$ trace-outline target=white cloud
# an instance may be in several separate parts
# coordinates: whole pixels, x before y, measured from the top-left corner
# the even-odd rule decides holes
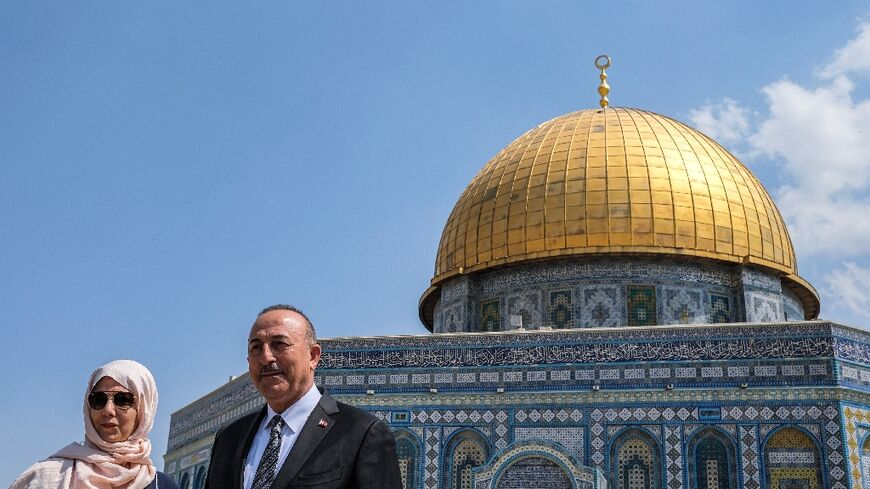
[[[786,220],[789,231],[800,258],[807,259],[816,256],[857,256],[866,255],[870,249],[870,201],[866,198],[838,198],[827,195],[808,193],[805,188],[791,187],[782,187],[776,193],[775,200]]]
[[[828,85],[809,90],[787,80],[776,82],[762,88],[769,105],[769,115],[750,138],[750,143],[754,149],[769,156],[781,158],[787,172],[799,187],[829,196],[838,192],[865,188],[868,182],[870,166],[870,99],[855,104],[850,96],[854,85],[845,77],[838,77]]]
[[[833,59],[821,72],[824,76],[820,87],[808,88],[785,79],[767,85],[762,90],[769,108],[756,127],[750,127],[750,111],[729,98],[692,111],[690,117],[695,126],[718,141],[733,148],[747,148],[751,159],[766,156],[779,166],[781,186],[770,190],[787,223],[798,254],[804,259],[814,256],[866,256],[870,247],[870,100],[853,100],[854,82],[846,74],[865,71],[870,73],[870,24],[862,24],[858,36],[833,54]]]
[[[858,28],[858,36],[843,47],[835,52],[833,61],[821,69],[820,76],[824,78],[832,78],[850,73],[870,73],[870,23],[864,23]]]
[[[784,180],[789,183],[773,192],[786,220],[799,253],[803,256],[834,250],[838,253],[852,255],[865,253],[870,245],[870,201],[867,197],[870,185],[870,100],[855,102],[851,96],[854,84],[844,76],[839,76],[824,86],[811,90],[786,80],[773,83],[762,89],[768,100],[769,115],[748,139],[753,150],[781,162]]]
[[[832,54],[831,61],[818,71],[818,85],[810,88],[782,78],[761,88],[768,103],[763,115],[740,106],[739,102],[726,98],[691,111],[690,118],[695,127],[727,146],[749,156],[743,158],[745,163],[769,158],[778,174],[778,187],[768,187],[785,219],[798,255],[802,261],[810,260],[814,269],[823,273],[821,292],[824,304],[860,323],[870,318],[870,304],[866,293],[870,278],[870,100],[856,95],[856,82],[867,80],[859,75],[870,74],[870,22],[859,26],[858,35]]]
[[[721,102],[714,104],[708,103],[699,109],[695,109],[690,112],[689,117],[694,127],[719,142],[725,144],[735,144],[740,142],[748,133],[750,127],[748,110],[739,106],[737,102],[729,98],[724,98]]]
[[[846,306],[854,315],[862,317],[870,317],[870,308],[868,304],[866,291],[867,285],[870,281],[870,269],[848,262],[843,264],[842,268],[835,270],[825,277],[825,286],[822,291],[835,304]]]

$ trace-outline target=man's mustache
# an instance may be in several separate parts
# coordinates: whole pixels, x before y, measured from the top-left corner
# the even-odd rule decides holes
[[[264,375],[280,373],[284,373],[283,369],[279,367],[277,363],[271,363],[261,368],[260,373],[261,376]]]

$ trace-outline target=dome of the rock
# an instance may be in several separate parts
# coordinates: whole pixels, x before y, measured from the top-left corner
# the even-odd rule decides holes
[[[710,260],[724,264],[751,265],[781,277],[783,286],[797,296],[807,320],[818,316],[819,298],[810,284],[798,276],[794,250],[782,216],[762,184],[741,162],[709,137],[680,122],[658,114],[631,108],[586,109],[554,118],[526,132],[500,151],[479,171],[458,200],[445,225],[438,249],[434,276],[420,303],[421,320],[430,327],[439,287],[456,276],[479,273],[516,264],[577,257],[645,256]]]

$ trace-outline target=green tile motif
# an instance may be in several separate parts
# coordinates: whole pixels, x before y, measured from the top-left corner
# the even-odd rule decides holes
[[[710,298],[711,300],[711,318],[713,323],[727,323],[731,321],[730,301],[728,297],[719,295],[711,294]]]
[[[551,291],[549,296],[550,314],[550,321],[555,328],[573,328],[572,299],[570,290],[562,290],[560,291]]]
[[[481,331],[489,332],[490,331],[501,331],[500,300],[496,299],[483,302],[481,305]]]
[[[633,326],[647,326],[656,324],[656,305],[655,288],[652,286],[627,286],[628,316],[628,325]]]

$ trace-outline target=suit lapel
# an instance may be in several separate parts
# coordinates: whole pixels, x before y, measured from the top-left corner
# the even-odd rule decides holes
[[[272,487],[280,488],[288,486],[311,455],[335,424],[334,416],[338,411],[338,407],[334,399],[324,393],[305,423],[284,463],[278,473]],[[325,427],[321,420],[326,421]]]
[[[248,426],[245,434],[234,455],[231,466],[235,468],[233,487],[236,489],[243,489],[244,485],[244,471],[248,454],[259,426],[267,413],[265,404],[256,417],[253,417],[253,422]]]

